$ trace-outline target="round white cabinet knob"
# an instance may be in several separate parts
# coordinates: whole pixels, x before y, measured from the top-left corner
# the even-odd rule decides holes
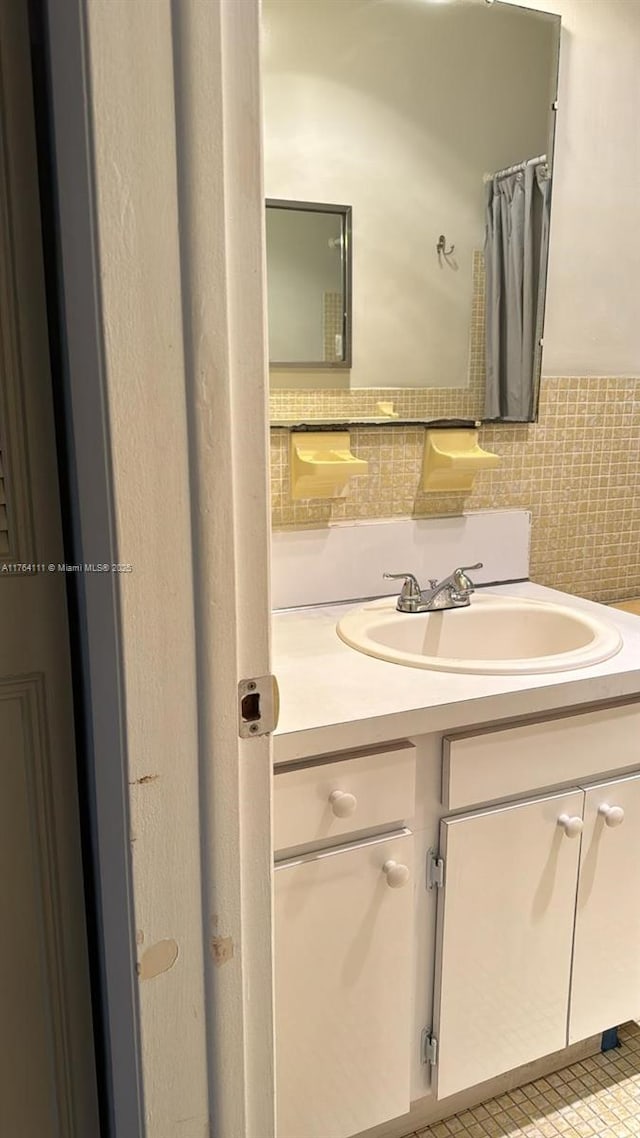
[[[394,860],[387,860],[382,867],[387,879],[387,884],[392,888],[398,888],[403,886],[409,881],[410,875],[410,870],[407,866]]]
[[[350,793],[336,790],[329,795],[329,801],[334,815],[339,818],[346,818],[350,816],[355,812],[357,805],[357,800],[356,796]]]
[[[563,827],[566,835],[571,838],[578,836],[583,831],[583,820],[578,816],[570,816],[566,814],[561,814],[558,819],[558,824]]]
[[[598,814],[604,817],[605,824],[609,827],[615,827],[620,825],[624,820],[624,808],[617,806],[612,806],[608,804],[603,804],[599,807]]]

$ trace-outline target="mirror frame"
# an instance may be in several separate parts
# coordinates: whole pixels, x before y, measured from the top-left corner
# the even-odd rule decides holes
[[[343,246],[342,269],[343,297],[343,359],[336,361],[289,361],[285,362],[269,360],[269,370],[349,370],[352,364],[352,207],[346,205],[267,198],[265,204],[266,209],[270,208],[321,213],[339,213],[343,219]]]

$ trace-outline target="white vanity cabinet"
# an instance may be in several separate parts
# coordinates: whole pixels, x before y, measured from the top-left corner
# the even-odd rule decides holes
[[[568,1043],[578,1041],[604,1029],[640,1016],[640,773],[628,777],[585,786],[584,830],[582,836],[579,885],[577,903]]]
[[[344,1138],[409,1111],[410,1092],[415,873],[412,835],[403,822],[414,813],[414,747],[405,745],[313,763],[276,774],[274,781],[276,851],[275,884],[275,953],[277,1138]]]
[[[640,1016],[640,623],[636,617],[613,613],[611,620],[624,634],[620,653],[601,664],[546,676],[458,674],[393,665],[349,649],[335,632],[344,607],[278,615],[281,667],[277,664],[285,714],[274,742],[276,1045],[279,1138],[357,1138],[371,1129],[390,1138],[417,1131],[497,1092],[596,1051],[601,1032]],[[592,605],[529,584],[512,586],[520,595],[590,612]],[[411,868],[412,878],[393,889],[383,867],[388,860]]]
[[[442,1098],[566,1046],[574,914],[580,852],[579,827],[582,817],[583,793],[577,790],[442,820],[440,849],[446,868],[438,918],[434,1029],[439,1046],[435,1074],[438,1099]]]
[[[442,801],[456,809],[488,796],[523,795],[521,800],[446,817],[440,823],[440,854],[444,860],[444,882],[438,901],[433,1033],[439,1045],[432,1086],[440,1099],[589,1037],[640,1015],[640,775],[638,771],[595,783],[589,777],[595,771],[640,764],[637,703],[491,731],[473,732],[444,740]],[[575,780],[575,786],[534,797],[535,790],[552,782]]]
[[[412,836],[408,833],[304,857],[275,867],[277,1093],[279,1138],[345,1138],[409,1110],[411,964],[413,912],[412,881],[404,873],[413,871]]]
[[[445,735],[437,731],[404,741],[282,766],[275,776],[275,927],[278,1138],[347,1138],[397,1118],[411,1112],[412,1124],[419,1103],[445,1099],[640,1016],[640,701],[628,702]]]

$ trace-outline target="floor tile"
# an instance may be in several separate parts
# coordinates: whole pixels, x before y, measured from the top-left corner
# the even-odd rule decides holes
[[[565,1069],[491,1100],[472,1110],[467,1110],[442,1123],[437,1123],[406,1138],[640,1138],[640,1025],[629,1024],[620,1029],[621,1048],[591,1057]]]

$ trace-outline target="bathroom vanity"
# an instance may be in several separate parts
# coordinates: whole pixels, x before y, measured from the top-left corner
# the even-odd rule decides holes
[[[336,624],[357,605],[320,606],[275,614],[275,669],[281,689],[282,716],[274,741],[275,951],[279,1138],[346,1138],[396,1118],[398,1136],[419,1125],[418,1111],[640,1015],[640,645],[638,618],[524,582],[484,591],[481,595],[551,602],[620,631],[623,645],[611,658],[589,666],[540,674],[465,674],[404,666],[358,652],[338,638]]]

